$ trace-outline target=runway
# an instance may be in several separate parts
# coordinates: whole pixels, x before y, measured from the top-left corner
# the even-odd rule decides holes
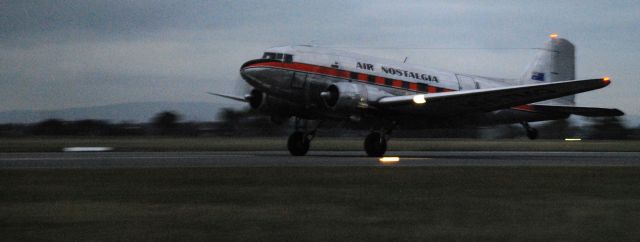
[[[464,151],[439,151],[435,152],[391,151],[386,155],[399,157],[401,161],[393,163],[381,163],[378,158],[366,157],[364,152],[352,151],[310,151],[307,156],[299,157],[290,156],[287,151],[244,151],[240,152],[129,152],[55,153],[0,153],[0,169],[51,168],[92,168],[96,169],[111,168],[144,168],[199,167],[295,167],[300,166],[311,167],[379,166],[418,167],[441,166],[574,166],[607,167],[611,166],[634,167],[640,166],[640,152],[527,152],[481,151],[476,152]]]

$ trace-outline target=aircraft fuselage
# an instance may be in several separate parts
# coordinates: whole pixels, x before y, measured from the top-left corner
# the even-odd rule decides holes
[[[256,89],[267,95],[278,99],[289,107],[277,109],[281,112],[274,115],[295,116],[310,119],[348,119],[366,122],[382,118],[397,122],[401,128],[455,127],[462,125],[488,125],[502,123],[525,122],[565,118],[569,115],[533,113],[524,106],[483,113],[470,113],[463,115],[449,116],[438,114],[421,114],[419,119],[414,115],[408,115],[368,107],[367,101],[374,101],[382,97],[411,95],[422,93],[437,93],[472,90],[513,85],[514,80],[491,78],[462,74],[411,65],[398,62],[341,51],[307,46],[286,46],[267,49],[262,58],[246,62],[241,68],[241,74],[244,80]],[[359,98],[364,100],[353,100],[361,105],[357,112],[341,112],[327,107],[326,102],[320,95],[332,85],[341,82],[354,84],[354,91],[360,93]]]
[[[605,87],[611,83],[609,77],[575,80],[575,51],[572,43],[555,35],[549,40],[519,79],[490,78],[421,67],[391,60],[378,58],[342,51],[311,46],[286,46],[267,49],[261,58],[245,62],[240,69],[241,77],[255,89],[244,97],[237,97],[221,94],[211,94],[249,103],[251,107],[270,115],[273,122],[280,123],[295,117],[295,130],[288,140],[287,145],[291,155],[302,155],[306,153],[320,123],[327,120],[349,121],[372,131],[365,139],[364,148],[368,156],[381,156],[385,153],[391,130],[396,128],[413,129],[444,127],[479,126],[506,123],[521,123],[530,139],[537,138],[537,130],[529,126],[528,122],[568,118],[572,114],[586,116],[619,116],[625,114],[618,109],[575,106],[574,98],[575,94]]]

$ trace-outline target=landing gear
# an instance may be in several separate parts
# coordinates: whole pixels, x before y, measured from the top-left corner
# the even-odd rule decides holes
[[[527,137],[532,140],[537,139],[538,137],[538,130],[529,126],[530,125],[526,122],[523,122],[521,123],[524,128],[525,128]]]
[[[379,123],[374,126],[373,130],[370,134],[366,136],[364,143],[364,147],[365,151],[369,157],[380,157],[384,155],[387,149],[387,142],[390,136],[392,130],[396,124],[395,122],[388,122],[384,123]]]
[[[527,130],[527,137],[532,140],[539,138],[538,137],[538,133],[537,129],[533,128],[529,129],[531,130]]]
[[[307,129],[308,124],[312,120],[304,120],[296,117],[295,122],[295,130],[297,130],[288,137],[287,147],[291,155],[296,156],[304,156],[308,151],[310,147],[311,140],[315,137],[316,131],[322,121],[317,122],[314,128],[309,131]]]
[[[296,131],[297,132],[295,132],[289,136],[287,144],[288,149],[291,155],[296,156],[304,156],[308,151],[310,147],[310,144],[311,140],[305,133]]]
[[[387,139],[383,136],[386,136],[378,132],[373,132],[366,136],[364,144],[364,148],[368,156],[373,157],[379,157],[383,156],[386,151],[387,147]]]

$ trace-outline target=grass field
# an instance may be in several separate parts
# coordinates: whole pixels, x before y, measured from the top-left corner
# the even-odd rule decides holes
[[[404,168],[396,167],[368,168],[303,168],[289,167],[285,168],[216,168],[132,169],[0,170],[0,234],[3,241],[34,240],[74,241],[79,240],[120,241],[161,240],[269,240],[273,241],[292,240],[456,240],[460,241],[497,240],[637,241],[640,233],[640,168],[509,168],[503,167],[483,168],[475,167]]]
[[[113,147],[115,151],[234,151],[257,150],[286,150],[286,137],[266,138],[172,138],[135,137],[115,138],[93,138],[79,137],[77,138],[32,138],[0,139],[0,152],[60,152],[64,147],[85,146],[100,146]],[[568,142],[561,140],[472,140],[422,139],[390,139],[389,144],[389,150],[436,151],[481,151],[485,150],[498,151],[640,151],[640,140],[624,141],[592,141]],[[311,150],[363,150],[363,139],[349,138],[319,138],[313,140]]]
[[[199,241],[224,240],[316,240],[434,240],[438,241],[519,240],[592,240],[634,241],[640,239],[640,168],[636,167],[261,167],[229,167],[223,168],[57,169],[0,169],[0,241],[42,240],[70,241],[83,240],[114,241],[166,240]],[[199,151],[286,150],[285,138],[52,138],[43,139],[29,138],[25,139],[0,139],[0,152],[56,152],[71,146],[113,146],[116,151]],[[640,151],[640,141],[594,141],[570,142],[551,140],[500,140],[496,141],[392,139],[389,150],[475,151],[480,150],[528,151]],[[312,145],[312,150],[362,150],[362,140],[319,138]]]

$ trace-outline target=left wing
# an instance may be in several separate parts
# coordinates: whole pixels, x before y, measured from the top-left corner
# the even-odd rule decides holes
[[[223,94],[215,93],[211,92],[207,92],[208,94],[225,98],[237,101],[245,102],[249,102],[248,101],[246,98],[235,96]]]
[[[609,78],[602,78],[598,79],[576,80],[548,83],[513,86],[496,88],[449,92],[387,97],[382,98],[372,104],[381,109],[398,113],[419,115],[426,116],[451,116],[464,113],[471,113],[488,112],[565,96],[601,88],[607,86],[610,82]]]

